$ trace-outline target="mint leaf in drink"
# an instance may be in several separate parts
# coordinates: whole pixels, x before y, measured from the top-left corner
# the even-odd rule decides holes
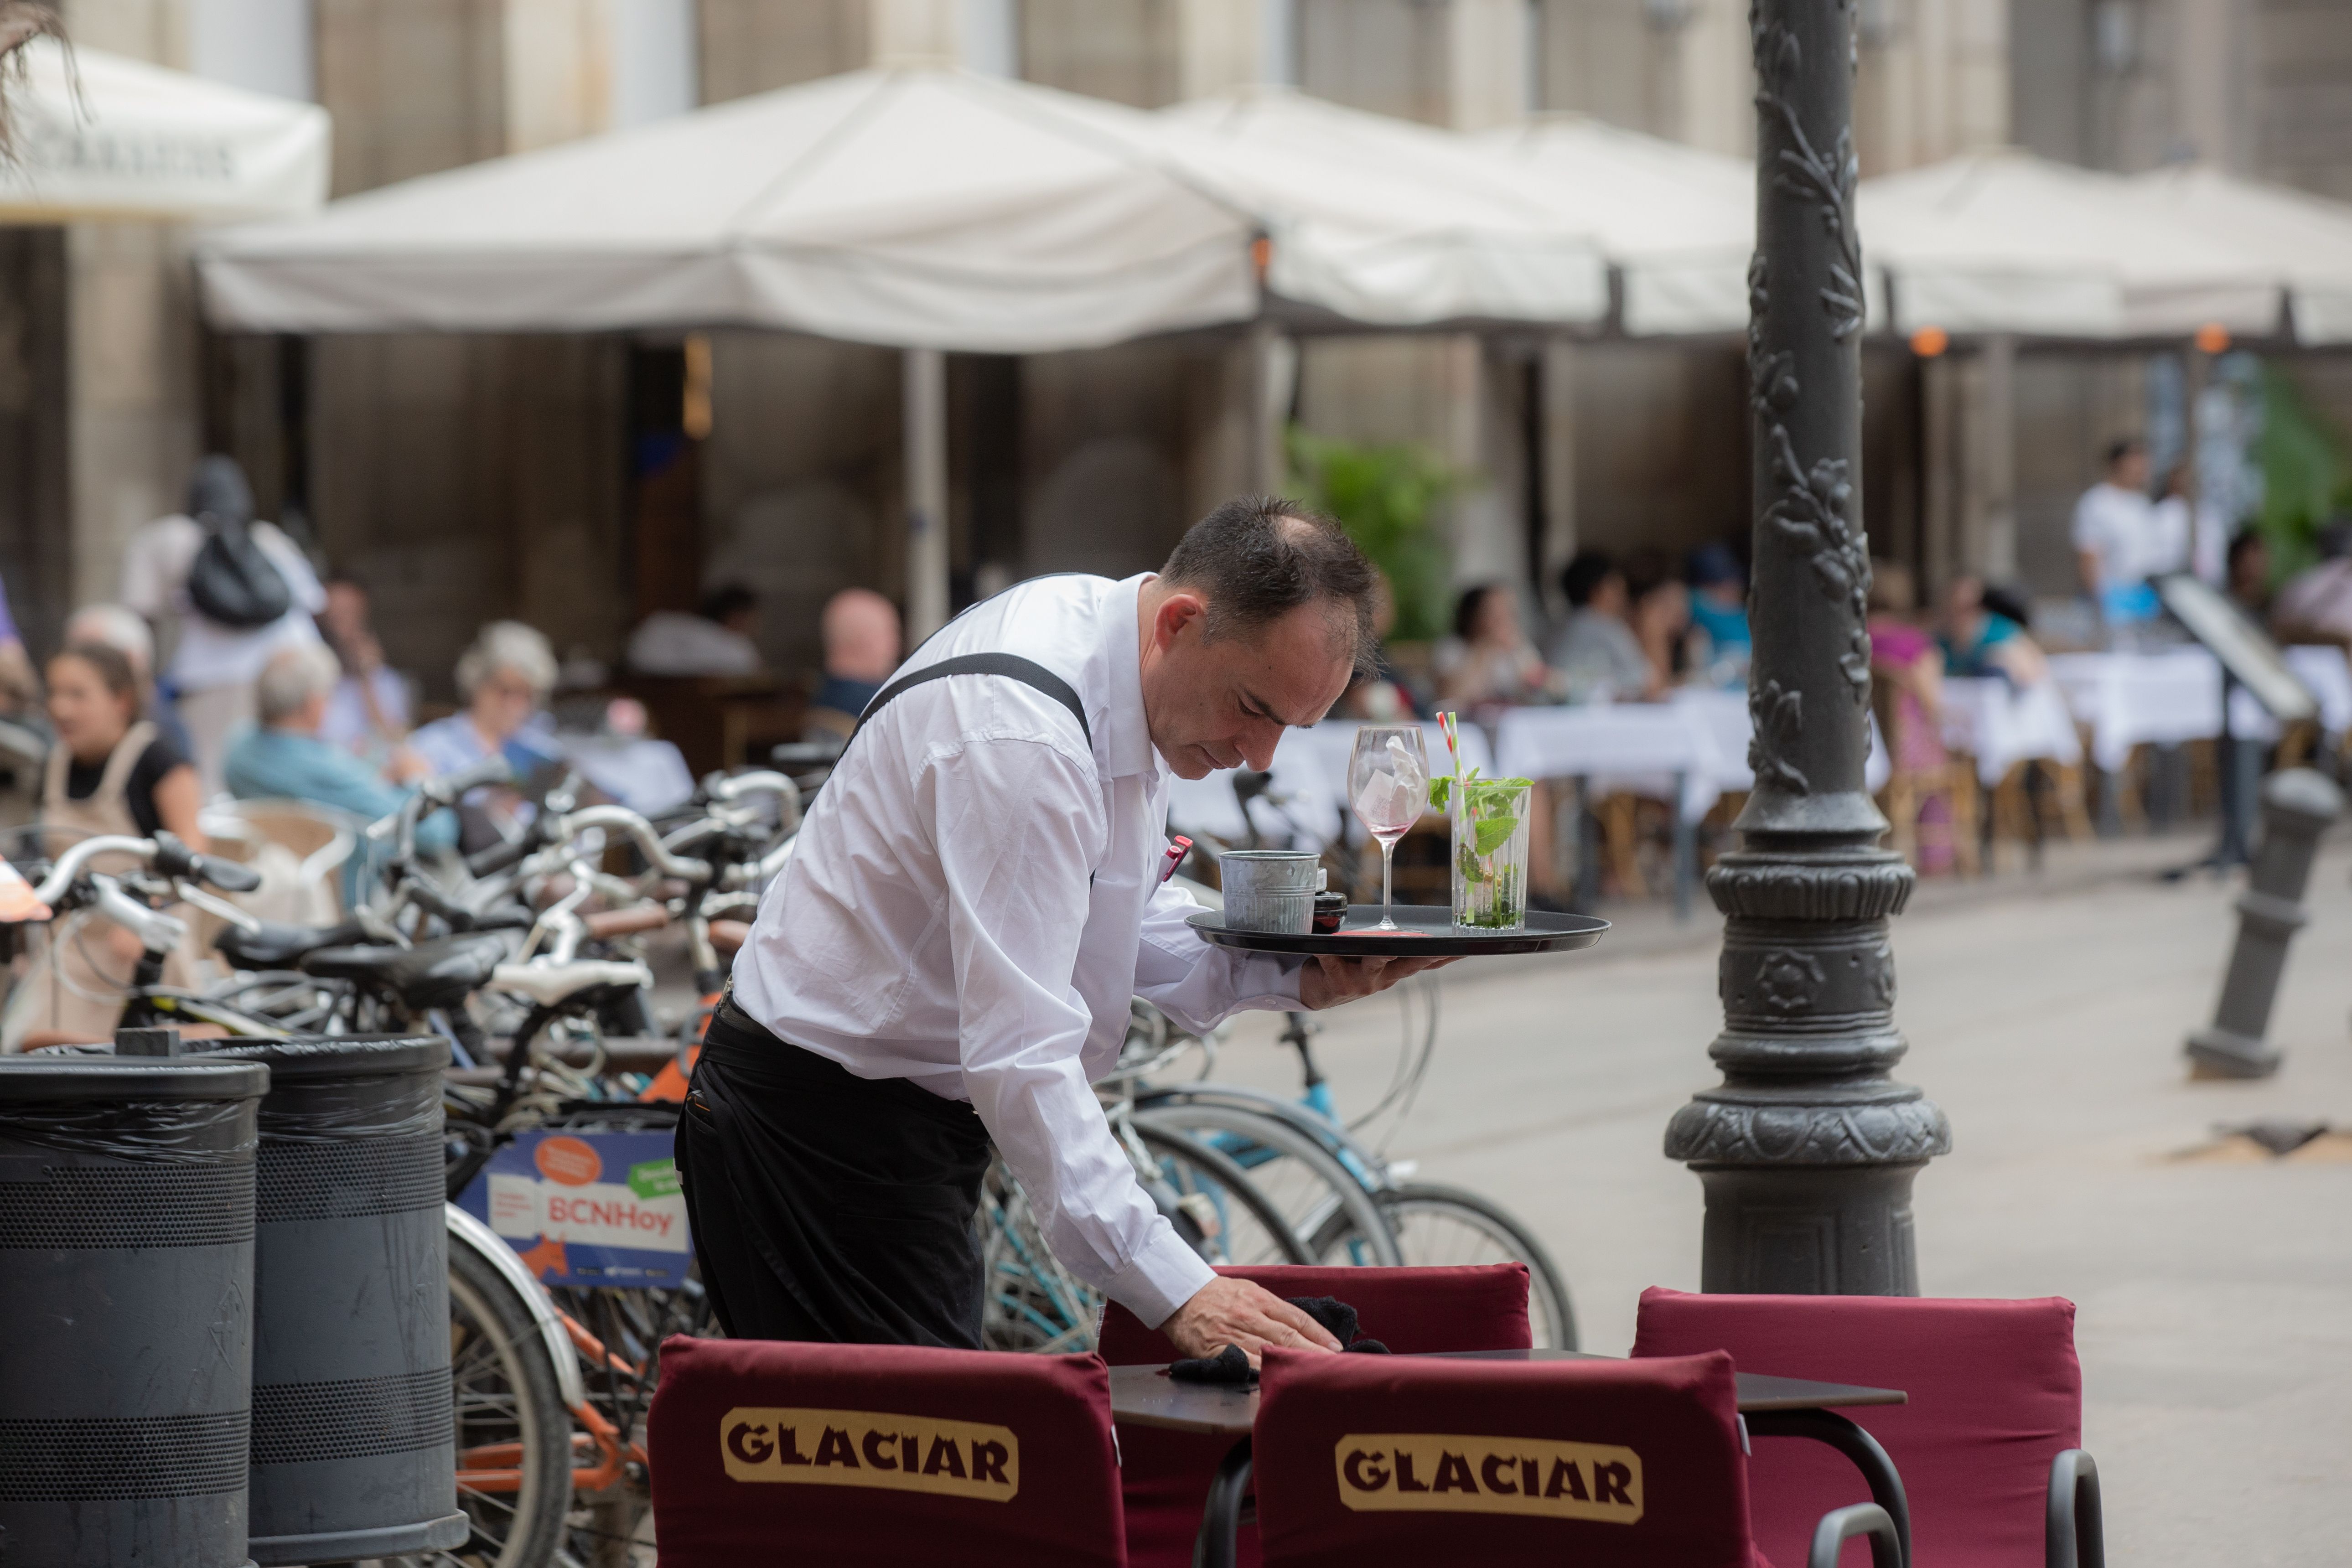
[[[1475,854],[1482,858],[1491,856],[1505,845],[1519,825],[1519,818],[1511,815],[1478,821],[1475,826]]]
[[[1431,810],[1440,813],[1447,812],[1449,805],[1451,786],[1454,781],[1453,775],[1439,775],[1429,780],[1429,802]]]

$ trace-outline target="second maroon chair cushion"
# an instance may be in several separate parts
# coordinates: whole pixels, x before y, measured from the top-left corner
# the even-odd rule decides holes
[[[761,1563],[953,1562],[958,1567],[1028,1568],[1045,1563],[1119,1568],[1126,1559],[1106,1366],[1095,1356],[1033,1357],[931,1348],[670,1339],[661,1348],[661,1378],[647,1424],[653,1498],[662,1568],[737,1568]]]
[[[1381,1341],[1395,1353],[1527,1348],[1531,1344],[1527,1268],[1517,1262],[1492,1266],[1437,1268],[1330,1268],[1286,1266],[1222,1268],[1217,1272],[1252,1279],[1283,1298],[1332,1296],[1358,1309],[1360,1334]],[[1136,1568],[1189,1568],[1210,1481],[1231,1443],[1222,1438],[1129,1426],[1120,1429],[1129,1558]],[[1113,1366],[1172,1362],[1178,1353],[1164,1336],[1114,1302],[1106,1307],[1100,1339],[1102,1357]],[[1244,1527],[1239,1542],[1240,1568],[1254,1568],[1258,1560],[1255,1529]]]
[[[2013,1568],[2042,1563],[2048,1474],[2055,1455],[2080,1443],[2081,1376],[2073,1340],[2074,1304],[2060,1298],[2012,1300],[1843,1297],[1696,1295],[1652,1288],[1640,1300],[1634,1356],[1676,1356],[1727,1350],[1741,1371],[1905,1390],[1909,1404],[1843,1410],[1886,1448],[1905,1483],[1916,1561],[1927,1568]],[[1802,1563],[1815,1521],[1830,1509],[1869,1500],[1866,1487],[1850,1461],[1816,1441],[1775,1437],[1755,1441],[1750,1468],[1756,1542],[1777,1563]],[[1866,1547],[1849,1542],[1843,1563],[1867,1563]]]

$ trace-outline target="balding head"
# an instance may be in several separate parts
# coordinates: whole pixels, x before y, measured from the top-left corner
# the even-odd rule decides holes
[[[111,647],[121,653],[142,687],[152,677],[154,648],[152,633],[143,618],[125,605],[98,603],[76,611],[64,626],[64,646],[95,645]]]
[[[898,611],[888,599],[868,589],[852,588],[838,593],[828,601],[822,614],[821,627],[826,675],[856,681],[881,683],[897,668],[901,657],[901,631]]]

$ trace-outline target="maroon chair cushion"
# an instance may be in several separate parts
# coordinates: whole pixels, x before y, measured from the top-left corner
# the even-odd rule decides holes
[[[1252,1279],[1284,1298],[1328,1296],[1347,1302],[1360,1311],[1360,1334],[1381,1341],[1397,1353],[1527,1348],[1531,1344],[1527,1268],[1517,1262],[1492,1266],[1438,1268],[1334,1268],[1276,1266],[1223,1268],[1218,1272]],[[1120,1428],[1129,1556],[1135,1568],[1189,1568],[1211,1479],[1232,1443],[1224,1438],[1129,1426]],[[1164,1336],[1114,1302],[1105,1308],[1099,1343],[1104,1360],[1116,1366],[1172,1362],[1179,1354]],[[1240,1568],[1257,1568],[1255,1530],[1244,1527],[1239,1542]]]
[[[1045,1562],[1121,1568],[1126,1560],[1106,1365],[1096,1356],[1035,1357],[931,1348],[676,1339],[662,1345],[659,1385],[647,1420],[652,1495],[662,1568],[738,1568],[755,1563],[932,1562],[1024,1568]]]
[[[1266,1353],[1254,1448],[1259,1517],[1266,1568],[1434,1568],[1445,1564],[1573,1563],[1579,1568],[1750,1568],[1746,1469],[1737,1429],[1733,1363],[1725,1353],[1655,1360],[1503,1363],[1276,1352]]]
[[[1915,1558],[1922,1568],[2016,1568],[2042,1563],[2048,1474],[2055,1455],[2080,1443],[2081,1378],[2073,1339],[2074,1307],[2061,1298],[2016,1300],[1790,1296],[1696,1295],[1652,1288],[1640,1298],[1634,1356],[1681,1356],[1711,1350],[1727,1350],[1742,1371],[1903,1389],[1909,1404],[1843,1410],[1885,1446],[1903,1479],[1912,1515]],[[1750,1468],[1754,1535],[1759,1549],[1778,1563],[1802,1563],[1814,1523],[1827,1510],[1868,1500],[1867,1489],[1851,1463],[1818,1442],[1776,1437],[1755,1442]],[[1843,1564],[1867,1563],[1865,1545],[1849,1542]]]

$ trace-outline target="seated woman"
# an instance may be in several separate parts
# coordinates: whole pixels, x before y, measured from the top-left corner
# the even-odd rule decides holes
[[[504,755],[519,784],[543,771],[562,766],[563,757],[551,731],[540,723],[543,704],[556,685],[559,665],[546,637],[521,622],[500,621],[487,624],[457,663],[455,679],[466,705],[460,711],[421,727],[409,737],[409,747],[436,777],[464,770],[493,755]],[[531,812],[517,790],[504,789],[469,795],[467,803],[488,812],[495,824],[528,822]],[[460,847],[468,853],[487,846],[469,832]]]
[[[1457,604],[1454,635],[1441,642],[1434,656],[1440,702],[1467,706],[1542,700],[1552,692],[1552,674],[1521,628],[1516,595],[1500,584],[1473,586],[1463,593]]]
[[[1895,562],[1873,562],[1868,625],[1873,675],[1886,700],[1878,703],[1885,742],[1899,784],[1913,776],[1943,773],[1950,761],[1941,738],[1943,658],[1934,641],[1910,621],[1916,604],[1911,573]],[[1937,789],[1919,800],[1916,817],[1917,869],[1926,874],[1948,870],[1955,861],[1954,804],[1947,789]],[[1905,825],[1897,822],[1898,845]]]
[[[142,695],[132,666],[118,649],[98,644],[77,642],[52,658],[47,668],[47,710],[58,738],[45,766],[39,818],[47,853],[55,855],[85,837],[102,834],[150,838],[159,830],[172,832],[200,853],[209,847],[197,825],[202,789],[189,759],[141,715]],[[109,1039],[142,949],[131,931],[91,914],[78,912],[52,925],[47,942],[10,995],[0,1031],[0,1049],[14,1051],[36,1045]],[[173,952],[164,966],[164,983],[184,985],[191,979],[187,952]],[[92,868],[119,871],[124,863],[100,858]]]
[[[2036,685],[2048,676],[2045,655],[2016,620],[1987,605],[1983,580],[1969,574],[1956,578],[1948,591],[1942,626],[1937,637],[1943,656],[1943,674],[1958,678],[2001,676],[2017,687]]]

